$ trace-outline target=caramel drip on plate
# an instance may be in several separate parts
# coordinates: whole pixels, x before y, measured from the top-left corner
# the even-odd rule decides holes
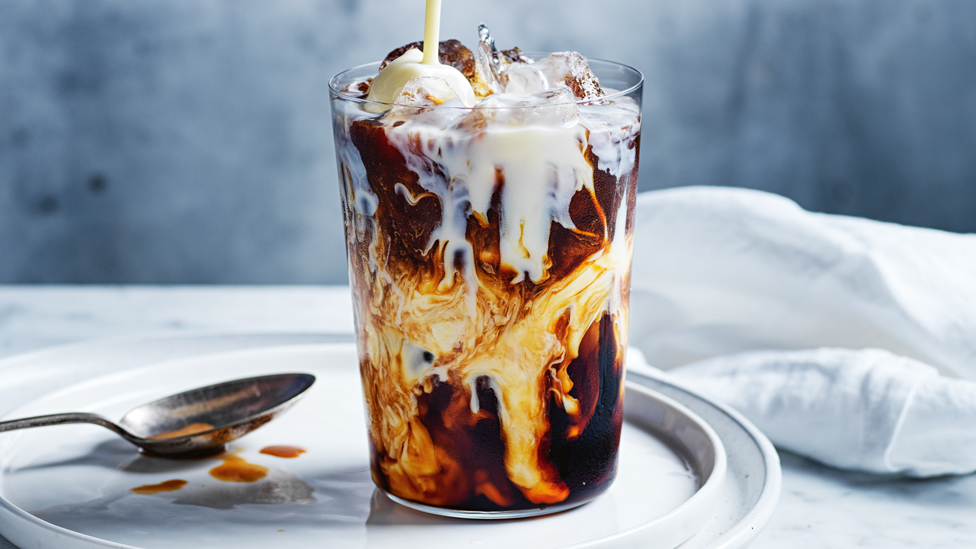
[[[296,458],[307,451],[303,448],[295,446],[283,445],[271,445],[273,446],[268,446],[260,450],[260,453],[281,458]]]
[[[188,482],[180,479],[173,479],[157,484],[140,486],[130,490],[133,492],[142,495],[151,495],[164,492],[170,492],[179,490],[185,486]]]
[[[266,477],[269,471],[267,467],[261,465],[250,463],[235,453],[228,453],[217,457],[225,463],[210,470],[210,475],[215,478],[222,481],[229,482],[251,483],[262,479]]]

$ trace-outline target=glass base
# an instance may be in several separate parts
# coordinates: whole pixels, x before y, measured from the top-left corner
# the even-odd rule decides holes
[[[455,518],[482,520],[500,520],[532,517],[557,513],[581,506],[592,500],[559,505],[553,505],[537,509],[524,509],[505,511],[482,511],[453,509],[431,506],[403,499],[393,495],[381,489],[383,493],[393,501],[411,509],[434,515]]]

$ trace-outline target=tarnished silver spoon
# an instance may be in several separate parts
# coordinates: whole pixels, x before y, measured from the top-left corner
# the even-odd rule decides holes
[[[195,389],[163,398],[131,410],[117,423],[93,413],[64,413],[32,417],[0,422],[0,432],[45,426],[78,423],[90,423],[108,428],[151,455],[163,457],[193,457],[221,452],[225,444],[260,427],[295,404],[315,381],[315,377],[309,374],[279,374],[241,379]]]

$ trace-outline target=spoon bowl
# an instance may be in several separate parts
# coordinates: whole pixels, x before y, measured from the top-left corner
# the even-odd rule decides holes
[[[260,427],[286,411],[298,401],[316,380],[311,374],[294,373],[262,376],[235,380],[199,388],[166,397],[140,406],[130,411],[117,423],[92,413],[69,413],[40,416],[0,422],[0,432],[35,427],[73,423],[91,423],[108,428],[139,448],[145,453],[153,456],[183,458],[203,456],[221,452],[226,444]]]

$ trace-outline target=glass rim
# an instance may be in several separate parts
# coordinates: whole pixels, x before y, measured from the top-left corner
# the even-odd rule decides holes
[[[636,83],[623,90],[615,90],[614,93],[591,99],[578,99],[573,102],[577,105],[587,105],[626,96],[641,88],[644,81],[644,75],[637,69],[627,64],[596,58],[586,58],[588,63],[594,61],[622,68],[632,72],[638,77]],[[343,76],[355,71],[373,66],[378,67],[382,62],[378,61],[355,66],[341,71],[332,77],[329,82],[329,88],[332,93],[343,100],[357,103],[383,106],[385,111],[398,105],[394,103],[380,102],[350,95],[338,88],[338,83]],[[498,110],[503,109],[531,109],[544,108],[549,105],[536,105],[492,107],[465,107],[437,105],[435,106],[400,106],[404,107],[413,107],[426,110],[431,109],[452,109],[468,111],[484,109]],[[525,55],[533,56],[537,55],[548,56],[550,53],[530,52],[521,52]],[[553,105],[564,104],[569,103],[559,103]]]

